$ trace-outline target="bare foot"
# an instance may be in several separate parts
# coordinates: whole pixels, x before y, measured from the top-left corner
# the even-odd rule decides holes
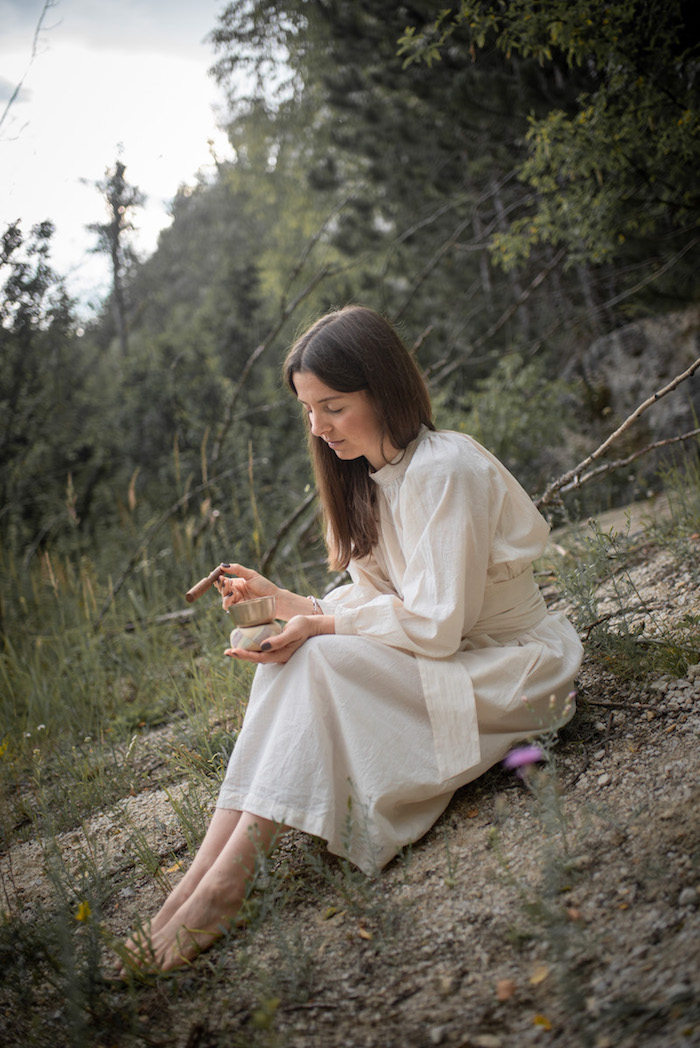
[[[152,922],[149,921],[142,925],[123,943],[117,946],[116,950],[119,960],[118,977],[124,979],[128,977],[129,973],[138,970],[148,970],[155,959],[152,943]]]
[[[227,809],[218,809],[209,830],[213,843],[206,853],[201,848],[193,865],[152,921],[138,928],[121,949],[122,978],[131,971],[152,974],[171,971],[190,963],[231,927],[239,911],[250,884],[254,880],[257,863],[262,855],[268,854],[286,828],[247,812],[225,814]]]
[[[220,917],[216,923],[208,927],[200,928],[185,925],[174,919],[160,931],[151,934],[146,931],[136,933],[125,943],[120,952],[122,959],[121,977],[126,978],[131,971],[146,974],[166,973],[188,965],[202,952],[208,948],[230,928],[233,917]]]
[[[123,959],[123,973],[132,968],[145,973],[168,972],[191,963],[197,956],[228,931],[239,911],[244,892],[237,891],[228,896],[222,891],[210,892],[201,884],[164,925],[156,928],[153,923],[145,925],[130,937],[124,947],[126,955]]]

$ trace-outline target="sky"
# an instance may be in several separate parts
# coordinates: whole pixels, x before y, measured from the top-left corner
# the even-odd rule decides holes
[[[0,117],[19,82],[23,87],[0,127],[0,231],[19,218],[26,233],[36,223],[49,218],[56,227],[51,258],[55,270],[66,279],[68,291],[78,299],[83,316],[95,309],[110,287],[107,259],[90,251],[97,239],[85,225],[106,220],[105,205],[95,185],[119,158],[126,166],[126,180],[146,194],[146,207],[135,214],[134,246],[143,258],[155,249],[159,231],[169,223],[168,207],[181,184],[194,184],[198,171],[212,170],[212,148],[220,159],[231,155],[225,136],[217,127],[217,108],[223,97],[208,72],[216,57],[206,38],[225,5],[224,0],[50,0],[32,60],[33,42],[45,0],[0,0]]]

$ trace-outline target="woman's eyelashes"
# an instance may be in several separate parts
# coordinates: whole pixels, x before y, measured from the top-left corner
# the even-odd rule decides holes
[[[343,407],[333,409],[326,407],[324,410],[325,414],[330,415],[336,416],[343,412]],[[315,414],[311,409],[305,409],[305,413],[311,424],[313,421]],[[320,411],[318,414],[320,415]]]

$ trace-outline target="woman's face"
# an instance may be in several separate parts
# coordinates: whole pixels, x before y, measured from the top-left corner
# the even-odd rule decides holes
[[[381,428],[370,395],[364,390],[347,393],[340,392],[327,386],[311,371],[294,372],[293,381],[297,397],[307,412],[312,434],[324,440],[340,459],[349,460],[364,456],[374,470],[378,470],[399,453],[399,449],[394,448],[386,437],[382,440]]]

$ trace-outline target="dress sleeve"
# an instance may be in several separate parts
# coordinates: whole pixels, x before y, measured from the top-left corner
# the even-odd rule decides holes
[[[402,482],[393,522],[405,564],[400,589],[374,595],[367,603],[351,608],[340,604],[335,610],[335,632],[370,637],[388,645],[431,657],[446,657],[460,649],[462,639],[478,619],[483,601],[494,531],[505,494],[505,486],[498,472],[482,457],[450,454],[439,464],[433,460],[422,467],[408,470]]]
[[[390,594],[395,592],[378,556],[371,554],[351,562],[348,569],[352,582],[334,588],[319,602],[324,612],[331,614],[337,613],[337,607],[356,608],[366,604],[381,594]]]

